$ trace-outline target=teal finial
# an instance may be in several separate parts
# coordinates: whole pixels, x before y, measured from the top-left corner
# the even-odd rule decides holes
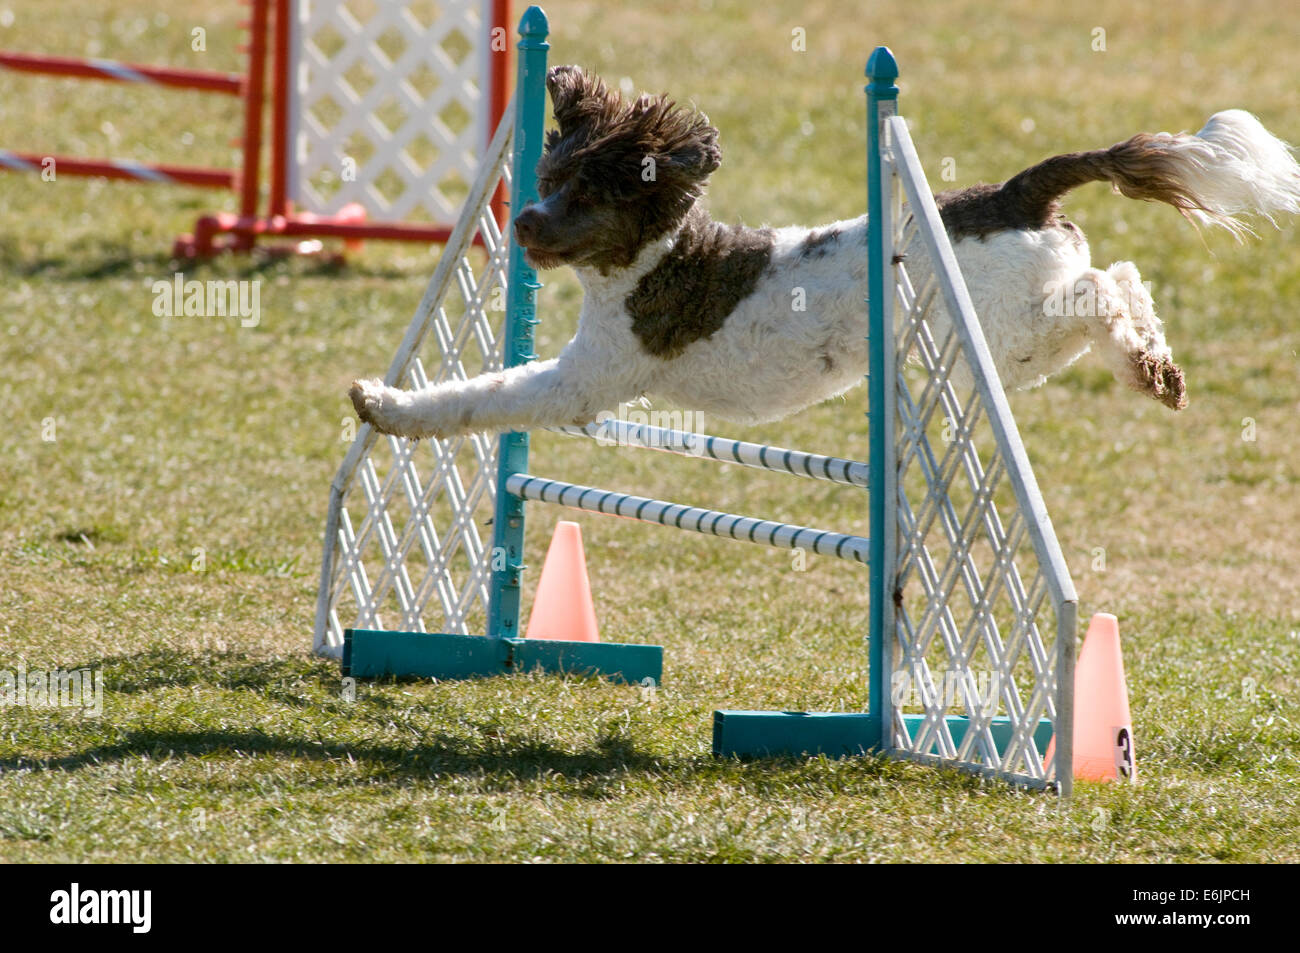
[[[865,74],[871,81],[869,91],[879,99],[897,99],[898,90],[895,81],[899,74],[898,66],[893,54],[888,47],[882,46],[875,49],[867,62]]]
[[[520,21],[519,28],[520,35],[525,38],[534,38],[545,39],[549,32],[549,25],[547,17],[543,9],[535,4],[527,8]]]

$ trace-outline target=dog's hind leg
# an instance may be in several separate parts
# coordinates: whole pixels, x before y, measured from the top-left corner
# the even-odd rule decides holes
[[[443,382],[414,392],[391,388],[376,380],[354,382],[349,394],[359,417],[381,432],[411,438],[444,438],[482,431],[528,430],[564,424],[582,424],[593,420],[601,409],[614,409],[620,402],[638,397],[641,391],[627,376],[582,374],[574,361],[561,358],[532,362],[463,381]]]
[[[1105,271],[1090,268],[1075,282],[1076,308],[1090,308],[1090,328],[1095,347],[1119,381],[1148,395],[1175,410],[1185,408],[1187,399],[1183,372],[1174,362],[1151,297],[1135,265],[1130,262],[1118,262]]]

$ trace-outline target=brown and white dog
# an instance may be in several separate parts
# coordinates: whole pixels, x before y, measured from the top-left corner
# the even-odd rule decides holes
[[[529,262],[539,268],[574,267],[585,293],[577,332],[558,357],[416,391],[390,389],[378,381],[357,381],[350,394],[359,416],[382,432],[417,438],[584,423],[625,401],[651,395],[723,419],[746,423],[780,418],[855,386],[867,370],[866,217],[815,227],[749,228],[712,222],[700,201],[706,181],[722,162],[717,131],[704,116],[659,96],[626,100],[577,66],[550,70],[547,82],[558,130],[549,132],[538,172],[539,201],[519,211],[512,226]],[[1137,269],[1130,261],[1094,269],[1083,233],[1061,215],[1059,197],[1086,182],[1106,181],[1127,197],[1166,202],[1191,220],[1223,227],[1239,237],[1250,230],[1239,216],[1300,212],[1300,171],[1290,149],[1245,111],[1217,112],[1197,134],[1139,134],[1108,149],[1052,156],[1003,183],[941,193],[936,199],[1001,378],[1007,388],[1036,386],[1095,346],[1118,380],[1177,410],[1186,404],[1185,386]],[[914,282],[924,281],[923,256],[907,250]],[[1070,306],[1052,306],[1064,288]]]

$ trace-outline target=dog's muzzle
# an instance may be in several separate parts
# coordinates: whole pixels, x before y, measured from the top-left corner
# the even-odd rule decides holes
[[[514,230],[516,240],[520,246],[529,247],[537,242],[538,234],[544,220],[544,215],[534,207],[527,207],[514,219]]]

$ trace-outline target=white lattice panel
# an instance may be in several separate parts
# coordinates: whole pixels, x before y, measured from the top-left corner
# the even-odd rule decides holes
[[[289,193],[301,209],[318,214],[334,214],[353,201],[366,207],[368,220],[453,222],[457,218],[482,155],[488,129],[486,97],[491,26],[488,0],[401,0],[298,0],[292,45],[294,83],[291,91],[290,120],[293,155],[289,171]]]
[[[317,653],[338,654],[345,627],[460,633],[485,632],[490,560],[486,558],[496,479],[496,438],[481,434],[453,440],[414,441],[379,435],[363,426],[332,486],[315,637]],[[463,380],[502,366],[501,328],[505,312],[509,242],[492,214],[490,200],[499,182],[508,190],[512,111],[508,108],[470,192],[470,196],[386,378],[388,384],[417,389],[432,381]]]
[[[897,528],[893,642],[891,656],[892,744],[900,751],[923,760],[939,760],[1010,778],[1044,784],[1055,777],[1032,740],[1041,718],[1056,722],[1062,697],[1057,672],[1071,664],[1074,635],[1074,591],[1005,398],[964,288],[947,287],[942,257],[952,253],[935,208],[901,119],[891,119],[892,212],[894,288]],[[915,208],[903,183],[911,175],[913,200],[928,203],[928,211]],[[907,717],[924,714],[919,726]]]

